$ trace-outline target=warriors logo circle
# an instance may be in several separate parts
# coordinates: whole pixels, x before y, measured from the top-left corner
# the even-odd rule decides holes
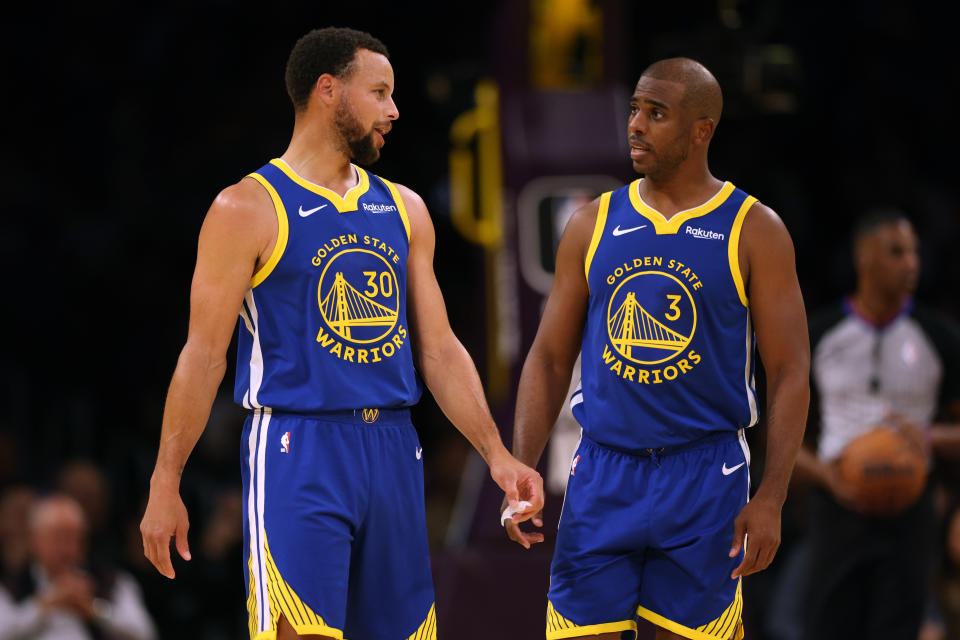
[[[331,331],[345,341],[358,344],[370,344],[384,339],[397,326],[399,309],[399,288],[394,270],[385,257],[368,249],[350,248],[333,255],[327,262],[321,274],[317,292],[319,308],[324,321]]]
[[[607,329],[609,340],[620,356],[630,361],[643,365],[650,365],[666,362],[680,355],[692,340],[697,326],[697,310],[692,296],[686,285],[674,275],[658,271],[642,271],[626,277],[616,288],[610,298],[607,314]]]

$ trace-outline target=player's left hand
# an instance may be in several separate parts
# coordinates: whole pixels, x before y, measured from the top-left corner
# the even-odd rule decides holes
[[[781,505],[756,496],[743,508],[735,521],[735,531],[729,555],[732,558],[737,556],[745,544],[744,557],[740,565],[735,568],[731,575],[733,579],[755,573],[767,568],[772,561],[780,545],[781,539]]]
[[[529,519],[542,510],[544,503],[543,479],[538,472],[519,461],[511,455],[504,449],[503,454],[492,456],[489,461],[491,477],[505,493],[507,504],[517,510],[512,517],[513,523],[519,523]],[[521,500],[531,503],[525,509],[519,509],[519,504]]]

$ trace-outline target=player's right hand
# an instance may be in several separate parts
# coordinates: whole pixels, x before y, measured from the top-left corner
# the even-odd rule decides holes
[[[155,479],[151,484],[150,494],[144,516],[140,525],[145,555],[161,574],[168,578],[173,579],[175,575],[170,556],[170,539],[175,537],[175,546],[181,557],[188,562],[191,558],[187,538],[189,523],[187,512],[176,486]]]
[[[505,529],[509,538],[521,545],[526,549],[530,549],[532,545],[544,541],[544,534],[535,531],[527,532],[520,529],[519,523],[508,517],[504,522]],[[539,509],[529,520],[537,527],[542,527],[543,523],[542,521],[543,515],[542,509]],[[505,497],[501,506],[500,514],[502,515],[509,505],[507,498]]]

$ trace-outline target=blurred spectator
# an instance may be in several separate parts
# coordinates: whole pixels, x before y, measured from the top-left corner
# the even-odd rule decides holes
[[[5,490],[0,498],[0,583],[10,589],[26,571],[30,558],[29,516],[35,499],[34,489],[24,485],[14,485]]]
[[[153,624],[143,604],[139,588],[130,576],[120,572],[98,575],[85,570],[88,527],[83,511],[74,499],[62,494],[47,497],[36,503],[29,516],[29,531],[31,562],[28,570],[17,583],[0,588],[0,640],[29,639],[71,640],[75,639],[152,640],[156,637]]]
[[[89,563],[99,567],[109,567],[116,564],[118,557],[118,537],[115,526],[111,526],[111,488],[104,470],[94,462],[88,459],[79,458],[66,462],[56,475],[55,490],[73,498],[83,510],[87,524],[89,545],[87,559]]]
[[[855,638],[916,640],[925,614],[935,555],[936,516],[931,485],[916,503],[895,516],[866,516],[861,513],[851,490],[840,476],[837,464],[849,442],[879,424],[894,425],[910,442],[937,455],[957,456],[957,426],[933,423],[941,415],[955,421],[960,415],[960,334],[956,326],[937,314],[914,305],[912,298],[919,275],[918,243],[913,227],[901,212],[885,210],[869,214],[858,223],[853,237],[857,288],[844,302],[815,315],[811,322],[815,408],[807,438],[815,442],[815,450],[804,449],[798,458],[796,476],[814,484],[809,496],[808,546],[809,561],[805,578],[793,571],[794,592],[806,592],[803,638],[821,640]]]

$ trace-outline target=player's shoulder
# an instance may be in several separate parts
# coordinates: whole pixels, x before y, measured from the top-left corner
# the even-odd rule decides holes
[[[238,215],[261,212],[266,207],[269,212],[273,205],[270,195],[264,187],[251,177],[246,177],[235,183],[226,187],[219,192],[211,206],[211,210],[215,209],[219,211],[232,212]]]
[[[217,234],[229,234],[232,238],[238,234],[265,238],[274,234],[278,223],[278,214],[271,197],[264,187],[251,178],[244,178],[239,181],[221,190],[214,199],[207,212],[204,222],[204,229]]]
[[[377,176],[387,184],[395,187],[398,193],[403,200],[405,206],[408,210],[412,207],[426,211],[426,204],[422,197],[415,191],[411,188],[401,183],[394,183],[381,177]]]
[[[597,197],[576,209],[571,216],[565,228],[565,233],[575,233],[578,235],[586,234],[588,238],[592,236],[595,228],[598,222],[602,222],[601,217],[601,212],[604,216],[607,212],[603,206],[605,201],[609,202],[609,194],[613,192],[605,192]]]
[[[762,236],[772,233],[775,234],[788,234],[786,225],[783,220],[776,211],[769,206],[758,200],[755,200],[748,210],[744,219],[744,234],[752,232],[757,235]]]

